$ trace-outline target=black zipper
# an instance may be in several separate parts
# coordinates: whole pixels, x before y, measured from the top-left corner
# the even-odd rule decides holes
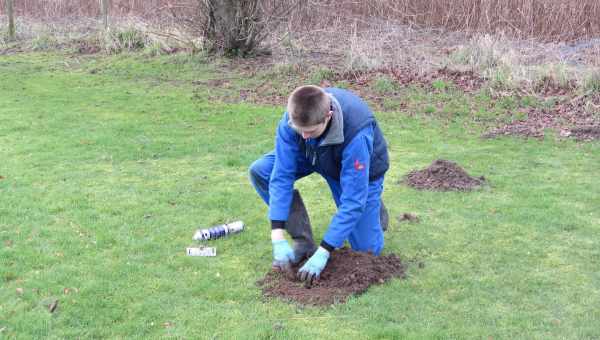
[[[308,161],[311,162],[312,166],[315,166],[316,164],[317,153],[317,149],[312,147],[312,145],[307,141],[305,141],[305,156]]]

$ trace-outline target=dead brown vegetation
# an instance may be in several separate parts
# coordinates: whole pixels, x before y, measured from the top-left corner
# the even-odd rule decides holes
[[[99,17],[101,12],[101,6],[100,1],[96,0],[15,0],[15,8],[18,15],[45,19],[71,17]],[[110,11],[112,15],[119,16],[133,15],[143,17],[155,17],[160,13],[163,7],[167,6],[174,1],[162,0],[109,0],[111,6]],[[7,0],[0,0],[2,3]],[[1,9],[0,14],[4,15]]]
[[[453,30],[461,30],[475,32],[502,32],[521,38],[540,38],[546,40],[569,40],[600,36],[600,2],[596,0],[402,0],[377,0],[365,1],[343,0],[326,0],[317,2],[310,2],[290,15],[290,27],[301,29],[323,27],[334,21],[350,21],[359,24],[369,19],[392,20],[399,23],[412,24],[428,27],[441,27]],[[97,17],[101,14],[98,0],[20,0],[15,2],[17,14],[40,18],[88,17]],[[124,16],[133,15],[150,19],[165,17],[174,9],[192,15],[203,0],[111,0],[111,16]],[[274,3],[286,3],[292,0],[282,0]]]
[[[415,0],[375,0],[362,2],[352,1],[329,0],[320,2],[322,7],[330,9],[329,13],[339,13],[341,8],[355,18],[366,17],[375,17],[428,27],[441,27],[453,30],[458,30],[495,33],[502,32],[521,38],[540,38],[550,40],[568,40],[593,37],[600,35],[600,3],[596,0],[429,0],[425,1]],[[315,16],[306,16],[307,19]]]

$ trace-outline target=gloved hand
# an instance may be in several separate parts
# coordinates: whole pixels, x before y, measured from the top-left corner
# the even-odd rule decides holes
[[[286,270],[290,267],[291,263],[295,261],[294,251],[290,246],[287,240],[283,239],[281,240],[276,240],[272,241],[273,249],[273,256],[274,260],[272,265],[274,269]]]
[[[310,285],[314,279],[318,279],[322,271],[326,265],[330,255],[328,251],[322,247],[319,247],[317,250],[309,259],[300,269],[298,273],[299,280],[305,281]]]

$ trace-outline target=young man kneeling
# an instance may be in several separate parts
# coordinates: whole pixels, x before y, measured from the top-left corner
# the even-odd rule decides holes
[[[384,178],[389,166],[387,144],[372,112],[366,103],[350,91],[337,88],[323,88],[309,85],[299,87],[289,96],[287,109],[277,127],[275,149],[253,163],[249,170],[251,182],[260,196],[268,206],[272,229],[273,263],[274,268],[285,269],[309,256],[309,260],[297,272],[301,280],[310,282],[319,276],[326,265],[331,251],[342,246],[344,241],[348,240],[353,250],[367,252],[379,255],[384,245],[383,234],[388,222],[387,212],[381,200]],[[308,215],[298,191],[293,189],[295,181],[315,172],[320,174],[329,185],[337,210],[318,248],[314,243]],[[284,237],[284,228],[294,240],[292,248]]]

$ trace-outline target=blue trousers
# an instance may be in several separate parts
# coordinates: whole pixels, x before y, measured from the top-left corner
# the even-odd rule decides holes
[[[353,250],[357,251],[370,252],[376,255],[379,255],[384,245],[383,233],[380,222],[381,195],[383,190],[383,177],[369,183],[368,191],[368,196],[365,209],[363,213],[347,238]],[[268,206],[269,203],[269,183],[275,160],[275,155],[273,150],[254,162],[249,168],[250,181],[259,195]],[[340,199],[342,192],[342,188],[339,181],[323,176],[329,185],[333,198],[337,207],[341,204]],[[302,158],[298,159],[298,168],[296,176],[296,180],[300,179],[316,171],[312,167],[309,162]]]

